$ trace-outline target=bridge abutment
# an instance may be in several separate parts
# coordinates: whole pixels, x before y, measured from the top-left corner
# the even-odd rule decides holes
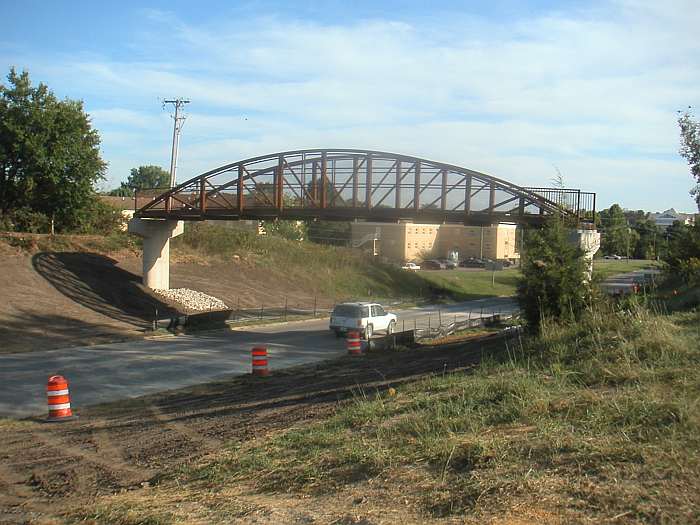
[[[143,284],[152,289],[169,289],[169,249],[170,239],[180,235],[184,232],[184,221],[134,218],[128,222],[128,231],[143,238]]]
[[[584,252],[583,257],[586,264],[586,271],[589,282],[592,276],[593,264],[593,257],[600,247],[601,234],[595,230],[579,229],[571,232],[569,238],[572,243],[580,247]]]

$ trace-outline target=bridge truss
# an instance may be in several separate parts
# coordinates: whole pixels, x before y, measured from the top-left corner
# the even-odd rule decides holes
[[[314,149],[282,152],[243,160],[214,169],[170,189],[139,191],[135,195],[136,217],[185,220],[296,219],[350,220],[355,219],[382,221],[412,220],[416,222],[487,224],[499,222],[538,223],[555,213],[578,223],[595,221],[595,194],[576,189],[556,188],[525,188],[474,170],[415,157],[385,152],[353,149]]]

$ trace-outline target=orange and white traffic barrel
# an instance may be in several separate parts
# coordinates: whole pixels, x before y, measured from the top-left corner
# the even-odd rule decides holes
[[[346,344],[349,355],[361,355],[361,346],[360,331],[348,331],[346,338]]]
[[[62,375],[55,375],[48,378],[47,389],[48,413],[47,421],[53,421],[51,422],[64,421],[74,419],[71,408],[69,389],[68,382]]]
[[[269,375],[268,364],[267,351],[267,347],[261,346],[257,346],[252,349],[252,374],[256,376],[265,376]]]

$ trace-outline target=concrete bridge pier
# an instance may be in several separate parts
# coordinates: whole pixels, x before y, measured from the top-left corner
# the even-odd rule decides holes
[[[169,249],[170,239],[180,235],[184,232],[184,221],[134,218],[128,222],[128,231],[143,238],[143,284],[152,289],[169,289]]]
[[[586,264],[586,268],[587,280],[590,281],[593,269],[593,257],[600,247],[601,234],[595,230],[578,229],[571,232],[569,238],[572,243],[580,247],[584,253],[583,257]]]

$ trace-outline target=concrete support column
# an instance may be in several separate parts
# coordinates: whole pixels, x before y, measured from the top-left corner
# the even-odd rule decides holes
[[[572,231],[569,238],[572,243],[580,247],[584,253],[584,260],[586,263],[587,280],[590,280],[592,276],[593,266],[593,257],[600,247],[601,234],[595,230],[582,230],[578,230]]]
[[[143,284],[152,289],[169,289],[169,244],[171,238],[181,235],[184,231],[184,221],[132,218],[128,224],[128,231],[143,238]]]

